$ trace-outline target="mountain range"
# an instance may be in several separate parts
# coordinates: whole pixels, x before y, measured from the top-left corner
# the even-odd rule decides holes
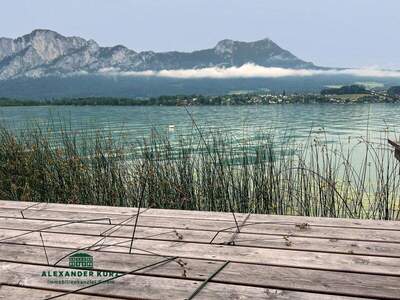
[[[266,67],[276,67],[296,69],[315,69],[320,68],[309,62],[303,61],[288,51],[280,47],[270,39],[264,39],[252,42],[245,42],[226,39],[218,42],[214,48],[188,52],[173,51],[169,52],[157,52],[149,51],[137,52],[121,45],[110,47],[101,47],[95,40],[87,40],[80,37],[67,37],[50,30],[37,29],[26,35],[15,39],[7,38],[0,38],[0,80],[14,79],[23,77],[28,78],[40,78],[48,76],[61,76],[73,74],[96,74],[105,70],[123,71],[149,71],[191,69],[197,69],[209,67],[238,67],[249,63]]]
[[[0,38],[0,97],[32,99],[67,98],[100,96],[113,97],[141,97],[145,98],[162,95],[195,94],[213,95],[242,92],[267,92],[280,93],[284,90],[288,92],[318,92],[327,86],[352,84],[366,81],[383,86],[399,85],[400,74],[396,73],[386,77],[375,72],[365,74],[348,69],[324,68],[303,60],[279,46],[270,39],[264,39],[252,42],[235,41],[229,39],[221,40],[212,48],[190,52],[170,51],[172,52],[136,51],[121,45],[110,47],[102,47],[95,41],[77,37],[66,37],[52,30],[37,29],[26,35],[16,38]]]

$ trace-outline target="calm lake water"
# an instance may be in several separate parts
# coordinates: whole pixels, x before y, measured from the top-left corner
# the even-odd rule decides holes
[[[254,137],[262,131],[267,132],[273,129],[277,135],[289,132],[300,140],[309,136],[311,128],[316,133],[323,134],[329,140],[335,141],[339,139],[356,138],[367,135],[367,127],[371,138],[375,139],[380,137],[385,130],[389,129],[391,137],[395,137],[396,130],[400,129],[400,106],[396,104],[358,104],[348,105],[326,104],[316,105],[288,104],[282,105],[248,106],[206,106],[189,108],[198,126],[205,130],[211,128],[229,132],[237,137]],[[152,128],[156,128],[160,131],[168,134],[185,133],[193,131],[193,122],[184,107],[133,107],[101,106],[73,107],[69,106],[53,107],[18,107],[0,108],[0,121],[15,129],[23,128],[33,121],[43,125],[51,120],[57,128],[60,122],[70,124],[72,130],[84,129],[88,131],[102,131],[111,132],[116,135],[123,135],[132,140],[149,135]]]

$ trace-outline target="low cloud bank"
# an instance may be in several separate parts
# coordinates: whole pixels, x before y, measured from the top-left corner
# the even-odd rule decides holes
[[[251,64],[246,64],[239,67],[229,67],[227,68],[215,67],[196,69],[163,70],[159,71],[123,71],[113,68],[102,69],[99,73],[105,75],[143,77],[156,77],[173,78],[190,79],[211,78],[218,79],[241,78],[268,78],[291,77],[306,77],[320,75],[348,75],[362,77],[400,78],[400,71],[372,69],[349,69],[339,70],[335,69],[329,70],[292,69],[271,67],[267,67]]]

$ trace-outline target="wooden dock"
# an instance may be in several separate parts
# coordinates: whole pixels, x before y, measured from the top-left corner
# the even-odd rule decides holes
[[[80,205],[70,205],[5,201],[0,201],[0,299],[279,299],[400,299],[400,222],[240,214],[236,214],[236,223],[230,213],[200,212],[176,210],[146,209],[126,208]]]

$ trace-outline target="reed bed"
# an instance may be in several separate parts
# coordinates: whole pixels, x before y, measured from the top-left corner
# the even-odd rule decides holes
[[[399,188],[400,180],[398,165],[384,139],[376,144],[360,137],[356,149],[346,142],[330,143],[324,138],[316,138],[312,133],[304,144],[298,144],[291,136],[276,138],[272,132],[262,134],[256,139],[238,139],[224,132],[195,130],[192,135],[181,135],[171,139],[155,131],[147,138],[131,143],[104,133],[86,134],[82,132],[75,132],[66,126],[56,132],[37,126],[31,126],[17,133],[4,126],[0,128],[0,198],[12,200],[86,204],[117,206],[143,206],[157,208],[244,212],[273,214],[398,220],[400,204]]]

